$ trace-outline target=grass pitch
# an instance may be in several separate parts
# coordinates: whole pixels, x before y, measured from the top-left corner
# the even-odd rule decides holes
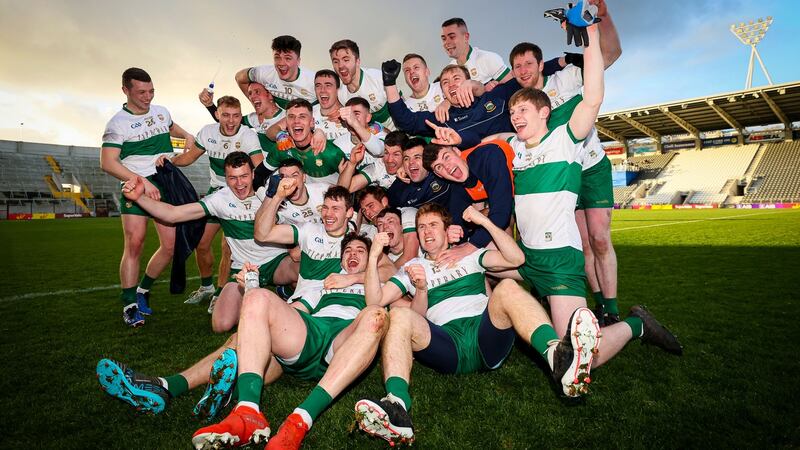
[[[615,211],[612,235],[619,260],[619,296],[622,311],[635,304],[644,304],[680,337],[686,352],[681,359],[632,341],[621,355],[593,373],[592,393],[585,401],[568,405],[556,397],[536,353],[518,344],[506,363],[494,372],[461,376],[441,376],[415,364],[412,382],[417,448],[560,448],[593,447],[657,448],[800,447],[799,383],[794,378],[800,371],[795,345],[800,341],[800,297],[796,289],[800,265],[800,210]],[[156,283],[151,302],[156,312],[142,329],[127,329],[121,320],[117,272],[123,239],[118,219],[84,219],[67,221],[0,222],[2,253],[0,288],[0,389],[1,448],[112,448],[165,449],[190,448],[190,436],[200,425],[190,414],[202,391],[198,389],[172,401],[167,410],[158,416],[139,416],[128,406],[102,393],[93,375],[96,362],[103,357],[114,357],[145,373],[162,376],[178,372],[223,343],[227,336],[212,334],[204,305],[183,305],[184,296],[169,296],[167,283]],[[348,430],[353,421],[352,405],[362,396],[383,396],[379,365],[374,367],[319,418],[305,441],[305,448],[385,448],[385,443]],[[287,376],[265,390],[261,401],[274,431],[314,385]],[[144,254],[152,254],[156,240],[152,228]],[[189,276],[197,276],[194,262],[189,260]]]

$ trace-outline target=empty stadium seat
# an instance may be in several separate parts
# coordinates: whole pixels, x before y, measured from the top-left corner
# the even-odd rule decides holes
[[[750,185],[756,187],[755,191],[746,193],[742,201],[749,203],[800,202],[800,141],[772,143],[767,144],[761,160],[753,173],[754,180],[758,178],[757,182]]]

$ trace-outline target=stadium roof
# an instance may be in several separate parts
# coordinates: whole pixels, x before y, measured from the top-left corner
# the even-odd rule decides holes
[[[769,86],[764,86],[732,92],[669,102],[636,108],[605,113],[598,117],[597,126],[602,141],[620,141],[649,137],[658,140],[663,136],[687,133],[696,136],[700,132],[728,129],[737,129],[740,133],[744,127],[761,126],[779,123],[790,129],[792,122],[800,121],[800,81]]]

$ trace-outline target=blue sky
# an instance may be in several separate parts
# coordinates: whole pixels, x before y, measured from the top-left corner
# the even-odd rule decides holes
[[[348,37],[360,43],[363,66],[378,67],[384,59],[398,58],[411,51],[425,55],[434,73],[447,62],[439,41],[440,22],[456,15],[464,18],[469,25],[473,45],[499,53],[505,59],[515,43],[527,40],[541,45],[547,58],[567,50],[564,35],[555,23],[542,18],[543,10],[560,6],[558,2],[536,0],[488,2],[471,0],[430,2],[414,0],[396,3],[342,0],[325,4],[307,1],[287,2],[288,8],[270,9],[276,2],[208,1],[143,2],[103,1],[0,1],[0,122],[0,139],[98,146],[105,123],[124,101],[119,80],[122,70],[133,65],[147,69],[155,79],[156,103],[167,106],[176,121],[193,133],[211,120],[195,97],[220,66],[216,82],[218,95],[232,94],[245,99],[232,80],[236,69],[271,62],[269,43],[275,35],[291,34],[303,41],[302,64],[312,70],[331,66],[326,52],[331,42]],[[737,1],[709,0],[607,0],[621,37],[624,55],[607,72],[603,112],[741,89],[744,85],[749,49],[738,42],[728,29],[731,23],[772,15],[775,20],[759,49],[775,84],[800,80],[800,60],[797,56],[800,39],[800,13],[794,0]],[[767,82],[757,69],[753,85]]]

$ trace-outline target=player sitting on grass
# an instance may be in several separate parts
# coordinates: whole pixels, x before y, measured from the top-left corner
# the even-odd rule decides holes
[[[144,195],[144,188],[141,177],[130,179],[123,185],[123,193],[128,200],[135,201],[145,210],[162,221],[169,223],[178,223],[209,216],[218,218],[232,253],[232,273],[238,272],[246,261],[259,267],[261,285],[276,285],[291,284],[297,280],[297,264],[287,257],[286,248],[282,245],[257,242],[254,238],[254,230],[256,213],[262,202],[253,190],[253,164],[249,155],[243,152],[233,152],[226,157],[224,161],[226,187],[195,203],[177,206],[154,200]],[[243,291],[233,279],[225,285],[214,308],[212,316],[212,327],[215,332],[229,331],[238,321]]]
[[[502,281],[488,298],[484,271],[515,268],[524,262],[524,254],[511,236],[474,208],[469,207],[463,212],[464,220],[485,227],[491,235],[498,250],[480,249],[447,267],[435,264],[437,256],[448,248],[447,229],[451,221],[449,213],[439,205],[430,204],[420,207],[416,217],[417,232],[425,256],[408,261],[382,288],[373,273],[371,260],[365,284],[367,302],[385,304],[398,300],[408,293],[413,296],[410,308],[391,308],[390,326],[382,346],[382,365],[387,396],[379,400],[364,399],[357,402],[355,407],[361,430],[392,442],[414,440],[409,412],[412,406],[409,385],[413,359],[441,373],[449,374],[468,373],[499,368],[510,352],[517,334],[544,357],[565,394],[575,397],[586,392],[592,358],[601,339],[596,319],[588,308],[577,309],[569,320],[569,331],[560,342],[543,308],[526,292],[511,280]]]

